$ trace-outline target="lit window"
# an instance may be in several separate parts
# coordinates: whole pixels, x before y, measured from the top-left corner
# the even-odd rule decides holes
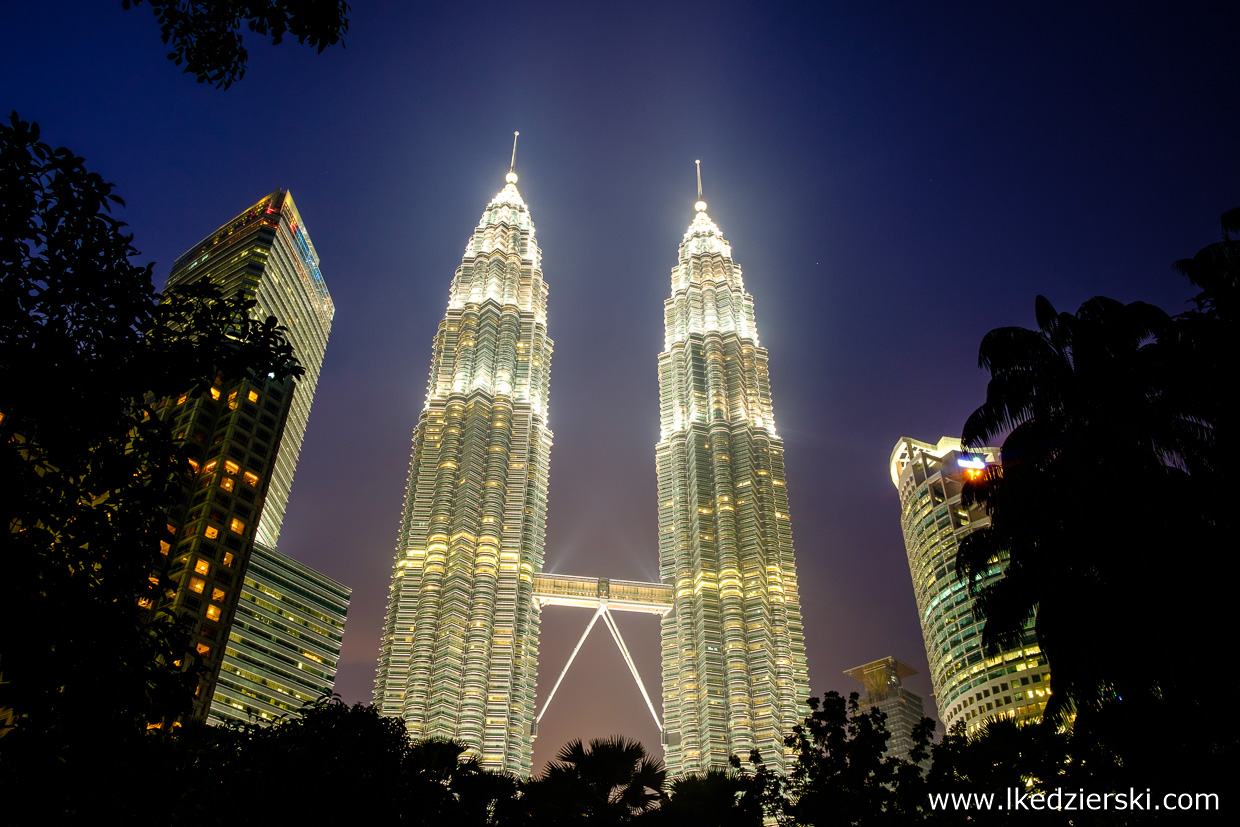
[[[221,602],[225,599],[225,594],[224,590],[214,586],[211,599],[216,602]]]
[[[180,405],[184,403],[187,399],[187,394],[182,394],[177,400],[175,404]]]
[[[225,490],[230,492],[233,491],[234,486],[234,482],[233,478],[229,476],[225,476],[221,481],[220,486]]]
[[[197,644],[196,649],[198,655],[205,657],[211,651],[211,647],[208,645],[201,642]]]
[[[225,461],[225,472],[231,475],[236,475],[239,471],[239,466],[235,463],[231,461]]]
[[[214,400],[218,400],[221,395],[219,388],[212,387],[210,390],[210,394]]]
[[[147,597],[139,598],[138,603],[139,607],[143,609],[152,609],[154,606],[154,599]]]
[[[258,476],[251,472],[245,472],[243,476],[246,483],[253,487],[257,487],[258,483]]]
[[[196,561],[195,570],[197,573],[205,575],[209,573],[210,567],[209,563],[205,560],[200,558]]]
[[[218,528],[212,526],[208,526],[205,530],[205,536],[209,539],[214,539],[218,538],[219,534]]]
[[[191,458],[188,462],[195,472],[199,472],[199,463],[195,460]]]
[[[170,544],[166,541],[160,541],[160,551],[162,555],[168,555],[170,550]]]
[[[259,398],[257,392],[251,389],[248,394],[248,401],[256,403]]]
[[[231,521],[230,528],[233,532],[240,534],[244,532],[246,524],[235,518]]]
[[[189,583],[190,590],[196,593],[200,594],[204,591],[206,583],[203,579],[196,577],[191,577]]]
[[[233,562],[234,557],[231,552],[226,552],[224,556],[223,563],[226,567],[231,567]]]
[[[217,605],[212,604],[208,606],[207,613],[207,617],[212,620],[219,620],[221,613],[221,608]]]

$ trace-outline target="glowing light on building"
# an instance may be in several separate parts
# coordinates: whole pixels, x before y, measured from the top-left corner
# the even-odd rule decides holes
[[[334,305],[319,267],[319,259],[290,192],[278,189],[181,256],[174,264],[168,286],[181,285],[209,277],[227,294],[241,294],[257,302],[250,315],[261,320],[273,315],[286,330],[285,335],[305,373],[294,381],[290,409],[279,438],[279,450],[272,459],[271,479],[254,536],[257,542],[276,548],[334,316]],[[266,409],[268,421],[259,423],[268,432],[276,432],[274,411]]]
[[[450,287],[447,311],[435,337],[426,402],[414,430],[412,456],[373,700],[385,714],[401,717],[412,736],[457,738],[489,769],[528,774],[531,766],[539,626],[531,575],[542,571],[551,434],[546,413],[552,345],[546,330],[547,289],[529,210],[517,190],[515,172],[508,173],[504,187],[488,205],[469,240]]]
[[[662,620],[663,685],[665,760],[671,777],[726,764],[733,753],[745,758],[758,747],[768,767],[785,771],[792,759],[782,739],[806,715],[809,691],[803,632],[784,473],[783,446],[775,431],[766,352],[759,344],[751,295],[745,292],[740,269],[732,260],[731,247],[709,216],[701,196],[699,172],[699,199],[671,275],[671,296],[665,303],[665,350],[660,354],[661,438],[656,448],[661,579],[675,589],[674,610]]]
[[[989,524],[989,517],[981,507],[962,504],[963,481],[979,477],[987,466],[998,463],[999,448],[985,448],[973,453],[964,452],[960,440],[943,436],[936,445],[902,437],[893,450],[890,465],[891,478],[900,495],[903,533],[940,720],[946,729],[961,720],[970,732],[991,718],[1038,719],[1045,708],[1049,676],[1047,661],[1041,653],[1031,623],[1025,628],[1022,643],[990,657],[982,650],[982,624],[975,620],[968,586],[956,574],[956,556],[961,538]],[[995,565],[981,583],[982,587],[998,579],[1003,569]]]

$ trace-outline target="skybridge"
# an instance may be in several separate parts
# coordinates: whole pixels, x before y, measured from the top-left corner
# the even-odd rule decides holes
[[[664,726],[645,688],[640,675],[611,613],[612,611],[635,612],[664,616],[673,610],[673,587],[668,584],[541,573],[533,576],[533,600],[539,609],[550,605],[592,608],[595,612],[577,643],[535,720],[532,734],[536,734],[537,724],[546,712],[561,683],[595,624],[601,618],[611,634],[625,661],[660,732],[664,732]]]

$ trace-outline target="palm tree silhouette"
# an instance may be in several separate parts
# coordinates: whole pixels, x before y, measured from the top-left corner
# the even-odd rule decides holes
[[[1097,296],[1074,313],[1060,313],[1041,295],[1035,305],[1038,330],[1010,327],[990,331],[980,345],[979,364],[992,373],[985,402],[965,422],[963,441],[973,447],[987,445],[1010,429],[1002,449],[1002,464],[966,486],[966,499],[985,504],[993,524],[964,539],[956,562],[961,575],[974,585],[1001,567],[1003,577],[980,589],[977,612],[986,618],[984,637],[990,653],[1021,644],[1025,624],[1033,618],[1038,642],[1050,662],[1053,692],[1046,712],[1052,719],[1073,708],[1093,708],[1124,697],[1162,698],[1188,677],[1182,667],[1205,637],[1186,634],[1178,620],[1195,616],[1191,591],[1163,587],[1204,535],[1211,517],[1202,506],[1202,478],[1189,473],[1209,460],[1214,436],[1192,395],[1176,390],[1177,357],[1168,348],[1174,321],[1161,309],[1139,302],[1128,304]]]
[[[526,784],[523,793],[524,810],[539,824],[575,823],[582,818],[597,824],[620,824],[654,809],[662,799],[667,774],[660,760],[649,757],[641,743],[617,735],[608,738],[591,740],[588,747],[577,738],[563,746],[542,777]]]

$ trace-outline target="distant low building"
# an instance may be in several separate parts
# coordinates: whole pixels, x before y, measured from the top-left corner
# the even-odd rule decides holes
[[[891,478],[901,497],[901,523],[940,720],[948,730],[959,720],[971,732],[990,719],[1039,720],[1050,696],[1048,663],[1037,642],[1031,620],[1026,624],[1021,645],[987,656],[982,645],[982,623],[974,619],[974,601],[965,582],[956,575],[956,558],[960,540],[991,522],[983,507],[965,507],[960,500],[964,482],[999,461],[999,448],[965,451],[960,440],[943,436],[936,445],[904,437],[897,442],[890,459]],[[1003,567],[994,565],[981,583],[982,587],[1001,578]]]
[[[850,676],[861,682],[866,690],[861,702],[865,708],[881,710],[886,716],[886,728],[890,736],[885,752],[886,756],[907,758],[913,747],[913,731],[924,716],[923,699],[903,685],[903,679],[918,673],[910,666],[891,656],[844,671]]]

